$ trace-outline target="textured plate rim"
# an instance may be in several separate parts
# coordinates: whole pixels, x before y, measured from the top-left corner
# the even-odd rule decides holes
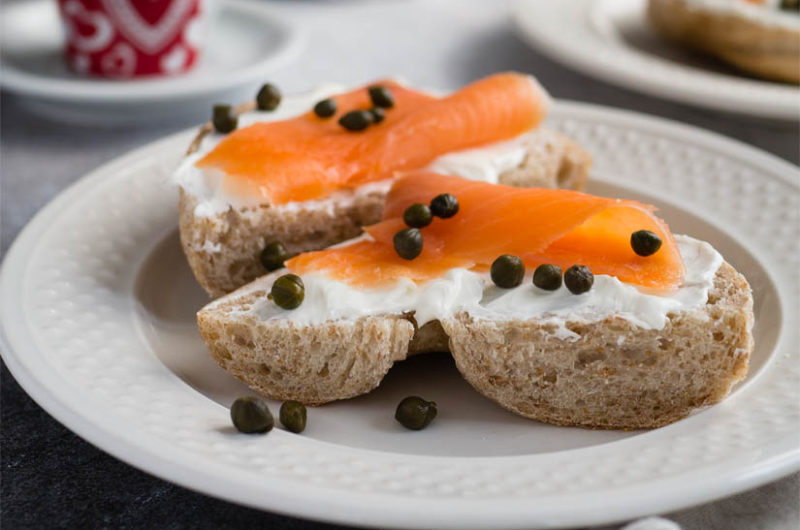
[[[685,65],[675,64],[647,53],[631,49],[609,46],[603,39],[591,39],[599,48],[592,46],[592,53],[588,53],[582,46],[550,37],[549,32],[543,29],[541,24],[535,24],[536,5],[546,5],[548,9],[561,9],[581,13],[582,17],[575,17],[574,23],[582,25],[591,35],[595,32],[590,20],[608,0],[574,0],[570,2],[551,2],[547,0],[516,0],[513,6],[512,17],[517,32],[530,46],[579,71],[611,84],[678,102],[749,116],[781,120],[797,120],[800,116],[800,105],[796,98],[787,98],[772,104],[769,97],[746,99],[729,94],[725,89],[729,83],[736,83],[737,78],[728,76],[716,86],[708,89],[675,81],[668,73],[674,74],[678,78],[693,76],[706,82],[718,75]],[[659,68],[662,75],[643,74],[639,68],[629,66],[630,58],[641,64],[642,57]],[[598,61],[596,55],[604,52],[618,56],[618,60]],[[743,78],[741,82],[752,84],[762,82]],[[784,85],[789,89],[797,87]],[[776,84],[780,89],[785,86]]]
[[[335,492],[306,483],[277,483],[251,490],[245,487],[253,478],[215,462],[206,462],[203,469],[182,460],[179,450],[163,447],[163,442],[140,436],[123,436],[99,425],[83,413],[78,398],[48,387],[47,383],[60,380],[57,373],[37,373],[35,368],[48,367],[30,345],[20,344],[21,338],[9,323],[15,320],[13,297],[2,296],[2,355],[11,372],[27,392],[50,414],[96,446],[133,466],[189,488],[234,502],[291,515],[350,524],[367,525],[467,528],[484,526],[525,527],[535,523],[552,527],[610,522],[652,513],[672,510],[708,501],[766,483],[800,468],[800,449],[794,439],[784,438],[762,448],[762,455],[735,469],[720,469],[712,475],[706,466],[697,476],[682,475],[658,482],[659,489],[628,488],[631,501],[590,505],[588,494],[574,495],[533,511],[515,500],[422,499],[380,494],[362,494],[362,501],[357,514],[352,508],[353,492],[345,490]],[[34,247],[38,234],[45,230],[50,220],[69,208],[71,200],[108,173],[174,145],[181,145],[192,132],[187,131],[147,145],[99,168],[69,187],[38,213],[17,238],[8,253],[0,271],[0,291],[5,295],[14,292],[18,275],[25,272],[25,256]],[[647,129],[669,128],[672,134],[692,137],[699,146],[713,144],[718,148],[743,153],[757,165],[771,167],[797,190],[797,184],[791,177],[794,168],[788,163],[748,146],[693,127],[630,112],[577,103],[559,103],[559,111],[574,117],[589,114]],[[586,510],[573,514],[575,500],[586,500]],[[483,459],[460,457],[451,460],[479,461]],[[521,457],[493,457],[488,460],[501,460]],[[437,457],[414,457],[435,461]],[[265,491],[271,495],[265,505]],[[375,455],[374,451],[355,450]],[[288,436],[277,431],[274,436]]]
[[[110,103],[135,105],[148,101],[171,101],[188,97],[197,97],[228,90],[260,80],[265,73],[276,70],[292,62],[302,50],[305,42],[305,35],[301,27],[279,16],[274,10],[243,0],[224,0],[219,10],[232,10],[245,13],[252,17],[266,20],[283,35],[281,41],[264,59],[230,73],[226,76],[207,79],[200,83],[193,83],[182,77],[138,81],[134,83],[112,84],[85,79],[53,79],[32,74],[1,61],[3,73],[0,77],[0,86],[20,96],[30,97],[50,101]],[[1,10],[13,9],[14,5],[6,5]]]

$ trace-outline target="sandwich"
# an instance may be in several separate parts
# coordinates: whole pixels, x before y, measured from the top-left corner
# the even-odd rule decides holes
[[[365,227],[364,234],[327,249],[297,254],[276,270],[207,305],[197,315],[200,333],[216,363],[266,397],[315,405],[358,396],[376,388],[395,361],[430,351],[449,351],[462,375],[475,389],[507,409],[528,418],[549,423],[606,429],[657,428],[724,399],[734,384],[746,376],[753,345],[753,299],[748,283],[710,244],[685,235],[674,235],[652,206],[629,200],[600,197],[570,190],[510,187],[417,169],[396,177],[386,197],[381,222]]]
[[[214,122],[203,127],[174,176],[180,187],[179,227],[182,246],[197,281],[213,297],[221,296],[274,269],[286,257],[305,251],[321,249],[360,235],[362,227],[380,221],[385,196],[398,172],[426,168],[487,182],[512,185],[580,189],[587,177],[591,157],[572,141],[558,133],[539,127],[550,106],[550,97],[532,77],[517,73],[503,73],[490,76],[440,98],[387,79],[350,91],[328,86],[309,95],[280,101],[278,96],[236,110],[217,106]]]

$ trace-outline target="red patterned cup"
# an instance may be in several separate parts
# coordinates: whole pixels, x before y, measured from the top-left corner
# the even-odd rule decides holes
[[[203,0],[58,0],[61,14],[66,30],[66,58],[71,68],[79,74],[123,78],[177,74],[189,70],[197,61],[204,35],[204,18]]]

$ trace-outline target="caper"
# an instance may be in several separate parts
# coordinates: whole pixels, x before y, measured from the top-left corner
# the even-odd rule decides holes
[[[280,307],[286,309],[294,309],[300,306],[304,299],[304,285],[302,279],[298,276],[294,274],[286,274],[276,279],[271,287],[270,298]]]
[[[427,401],[417,396],[411,396],[403,399],[399,404],[395,413],[395,419],[402,425],[408,429],[415,430],[420,430],[428,426],[437,415],[437,407],[435,402],[431,401]]]
[[[565,271],[563,279],[565,285],[569,291],[576,295],[584,293],[590,290],[594,281],[594,277],[589,268],[583,265],[573,265]]]
[[[264,433],[270,431],[274,425],[274,420],[266,402],[263,399],[255,397],[242,397],[235,400],[230,409],[230,414],[233,424],[238,431],[245,433]]]
[[[294,433],[300,433],[305,429],[307,420],[307,414],[306,407],[300,402],[293,400],[288,400],[283,403],[280,408],[279,417],[281,424],[288,430]]]
[[[345,114],[340,118],[338,123],[343,127],[349,131],[360,131],[365,129],[372,123],[373,119],[372,115],[369,111],[361,110],[354,110],[356,111],[351,111]]]
[[[236,129],[238,124],[238,117],[234,109],[230,105],[218,104],[213,107],[212,122],[215,130],[220,133],[228,133]]]
[[[330,98],[319,101],[314,107],[313,110],[316,115],[321,118],[327,118],[332,116],[336,113],[337,109],[337,105],[335,100]]]
[[[430,203],[430,208],[433,215],[443,219],[453,217],[459,210],[459,204],[457,198],[447,192],[436,196]]]
[[[262,86],[258,93],[256,98],[257,106],[259,110],[271,111],[278,107],[282,98],[280,90],[275,85],[267,83]]]
[[[379,107],[375,107],[369,110],[372,115],[373,121],[376,124],[381,122],[385,119],[386,115],[384,110]]]
[[[415,228],[407,228],[396,233],[393,239],[394,249],[401,258],[408,260],[412,260],[417,257],[421,253],[423,246],[423,238],[419,229]]]
[[[278,242],[271,242],[265,246],[260,255],[260,260],[262,264],[267,271],[273,271],[282,268],[284,265],[284,261],[289,258],[288,252],[282,243]]]
[[[403,216],[403,220],[409,227],[418,228],[422,228],[429,225],[432,221],[433,216],[430,209],[427,205],[420,203],[414,203],[405,210]]]
[[[631,234],[630,243],[632,248],[637,255],[644,256],[649,256],[657,252],[663,243],[659,236],[652,232],[647,230],[639,230]]]
[[[523,280],[525,272],[525,268],[521,259],[516,256],[506,254],[498,257],[492,264],[490,270],[490,275],[493,282],[498,286],[502,288],[512,288],[521,284]]]
[[[781,0],[779,7],[783,10],[789,10],[800,11],[800,0]]]
[[[372,102],[376,107],[390,108],[394,106],[394,98],[391,92],[386,86],[376,85],[368,88],[369,95]]]
[[[541,264],[535,270],[533,276],[533,284],[540,289],[551,291],[559,289],[562,284],[562,271],[560,267],[550,264]]]

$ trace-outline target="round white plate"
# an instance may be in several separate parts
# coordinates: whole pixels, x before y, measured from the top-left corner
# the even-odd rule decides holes
[[[796,86],[745,77],[711,59],[707,59],[661,40],[649,26],[645,16],[646,0],[520,0],[515,4],[514,19],[519,33],[531,46],[576,69],[608,82],[661,97],[704,107],[765,118],[796,120],[800,117],[800,89]]]
[[[275,16],[262,2],[238,0],[222,0],[210,11],[211,24],[206,45],[197,67],[187,74],[173,77],[122,81],[82,77],[70,72],[62,56],[63,31],[55,0],[31,0],[3,5],[0,14],[0,82],[5,90],[21,95],[31,108],[54,119],[73,122],[125,124],[209,113],[210,106],[217,102],[238,102],[253,98],[258,86],[265,82],[265,76],[296,58],[301,50],[303,40],[298,28]]]
[[[231,428],[227,406],[247,389],[213,363],[197,333],[193,314],[207,301],[192,278],[178,244],[176,194],[167,177],[195,131],[186,131],[130,153],[86,176],[45,207],[14,242],[0,273],[0,307],[5,360],[16,379],[39,404],[76,433],[120,459],[153,474],[207,494],[267,510],[329,521],[386,527],[501,528],[561,527],[612,522],[700,503],[773,480],[800,467],[800,353],[797,320],[800,194],[795,167],[740,143],[671,122],[584,104],[558,103],[549,123],[584,145],[596,157],[591,191],[654,202],[675,231],[710,240],[749,280],[755,293],[756,345],[748,378],[721,404],[666,427],[648,432],[597,431],[544,425],[515,416],[471,390],[445,355],[420,356],[395,366],[380,388],[368,395],[309,410],[309,428],[300,436],[277,429],[264,436],[244,436]],[[441,416],[421,433],[404,430],[392,418],[397,401],[412,393],[438,401]]]

